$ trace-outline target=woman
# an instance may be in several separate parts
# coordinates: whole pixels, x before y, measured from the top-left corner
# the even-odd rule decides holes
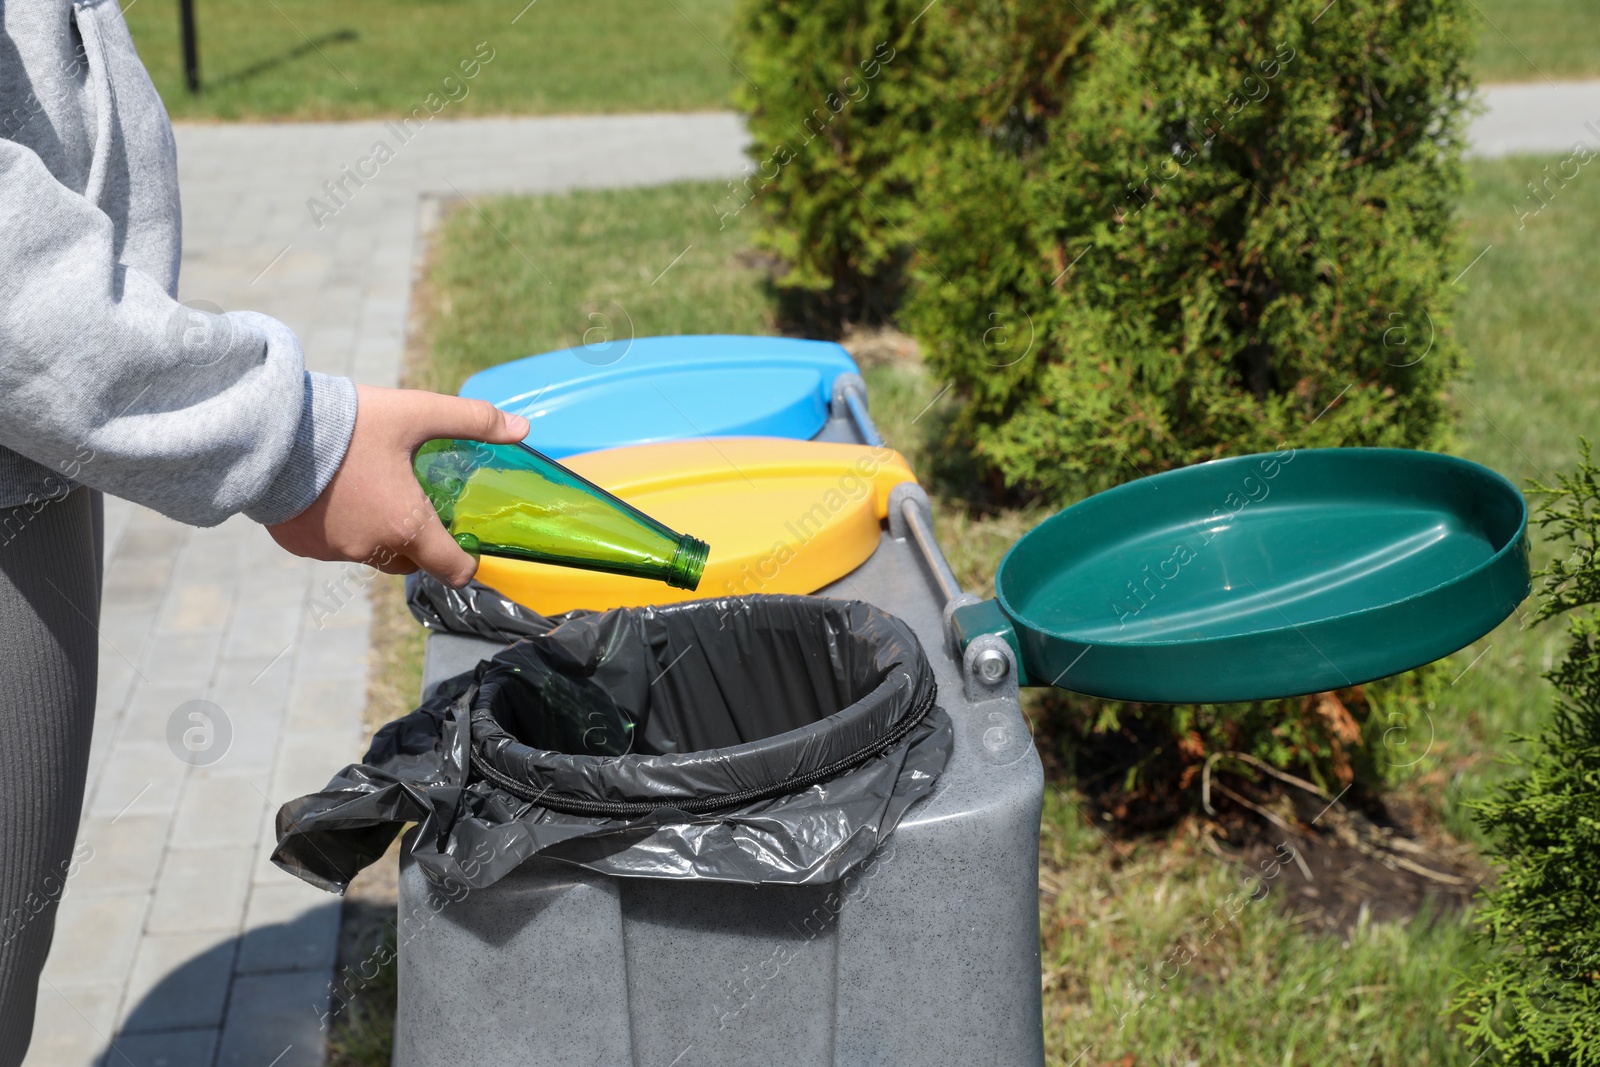
[[[38,982],[80,815],[94,706],[100,559],[99,492],[110,492],[197,526],[213,525],[242,511],[290,552],[319,559],[370,562],[393,574],[423,569],[455,585],[466,584],[476,567],[443,530],[410,473],[410,454],[421,441],[442,436],[511,443],[527,434],[527,423],[485,404],[415,391],[380,389],[306,371],[299,342],[287,326],[261,314],[237,313],[202,320],[175,302],[181,230],[174,144],[166,112],[137,56],[116,0],[0,0],[0,836],[0,1067],[19,1065],[29,1044]]]

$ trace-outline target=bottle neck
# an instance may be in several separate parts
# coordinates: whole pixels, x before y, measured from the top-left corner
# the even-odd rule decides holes
[[[677,549],[670,564],[666,584],[670,587],[692,591],[696,589],[700,581],[708,555],[709,547],[705,542],[688,535],[684,535],[680,537]]]

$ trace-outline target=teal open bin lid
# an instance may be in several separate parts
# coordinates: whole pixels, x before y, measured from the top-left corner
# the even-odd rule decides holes
[[[520,359],[474,374],[460,389],[461,396],[482,399],[530,419],[528,445],[553,458],[602,449],[699,437],[758,436],[810,440],[828,421],[836,378],[859,374],[856,364],[841,346],[827,342],[771,337],[713,335],[640,338],[561,350]]]
[[[1530,591],[1526,504],[1517,487],[1489,469],[1453,457],[1409,450],[1350,448],[1287,451],[1219,460],[1143,478],[1088,498],[1043,522],[1012,547],[996,572],[997,599],[959,606],[951,612],[952,637],[963,649],[983,635],[1001,636],[1014,652],[1022,684],[1049,685],[1106,698],[1157,703],[1215,703],[1265,699],[1347,687],[1415,668],[1464,647],[1497,626]]]

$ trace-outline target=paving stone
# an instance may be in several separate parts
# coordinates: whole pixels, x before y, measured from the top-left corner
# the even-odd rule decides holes
[[[178,583],[172,591],[176,594],[185,584],[194,586],[212,585],[220,587],[227,598],[231,601],[232,589],[236,586],[248,552],[247,546],[237,535],[222,528],[198,529],[176,566]]]
[[[132,682],[125,686],[119,686],[114,675],[111,685],[98,690],[94,724],[90,744],[90,757],[88,769],[89,790],[85,798],[92,797],[94,787],[105,768],[119,732],[123,709],[132,687]]]
[[[225,657],[265,657],[269,660],[283,650],[299,633],[305,613],[298,603],[264,604],[244,601],[243,597],[235,612],[222,652]]]
[[[151,644],[140,665],[140,672],[154,685],[170,687],[188,687],[200,694],[209,688],[222,637],[222,623],[219,619],[217,626],[210,631],[201,633],[165,634]]]
[[[180,707],[192,701],[206,699],[210,696],[209,678],[205,684],[164,684],[152,678],[151,684],[137,684],[134,688],[122,717],[122,725],[117,740],[119,744],[166,745],[170,721]],[[177,759],[168,751],[168,759]]]
[[[286,735],[280,745],[279,756],[268,794],[275,802],[280,803],[324,788],[332,775],[346,765],[359,760],[366,747],[359,721],[360,704],[355,706],[357,721],[352,723],[347,712],[343,717],[346,721],[342,724],[330,720],[328,729],[312,733],[292,733]]]
[[[108,560],[114,557],[119,549],[123,536],[140,507],[130,502],[113,496],[103,496],[104,528],[104,558]]]
[[[190,565],[180,569],[186,580],[178,583],[171,589],[158,624],[158,633],[167,634],[212,633],[221,628],[229,616],[234,598],[234,590],[231,583],[217,582],[196,583]],[[186,558],[191,559],[204,553],[190,552]]]
[[[170,813],[175,808],[187,767],[173,755],[165,742],[119,742],[113,746],[94,791],[90,815],[112,818],[122,815]]]
[[[234,979],[232,999],[217,1058],[217,1067],[256,1067],[269,1063],[277,1067],[321,1067],[325,1053],[325,1033],[320,1022],[328,1004],[329,974],[318,971],[301,971],[276,974],[240,975]]]
[[[143,637],[150,636],[155,619],[164,600],[174,564],[170,561],[151,563],[135,561],[112,561],[107,567],[102,587],[101,624],[109,623],[119,626],[142,622],[146,627]],[[139,580],[131,580],[126,573],[136,569],[145,569]],[[122,635],[128,644],[138,647],[141,641]]]
[[[352,676],[365,677],[368,649],[368,635],[365,628],[360,629],[329,626],[307,634],[307,638],[301,645],[295,666],[296,681],[344,680]]]
[[[253,845],[262,810],[267,805],[265,783],[247,774],[213,773],[197,770],[191,777],[179,804],[170,844],[174,848],[229,848]]]
[[[328,583],[345,588],[343,599],[348,599],[354,592],[371,584],[376,579],[372,569],[361,564],[337,561],[310,561],[310,577],[313,590],[317,595],[331,595],[327,587]]]
[[[352,710],[358,718],[365,703],[367,683],[365,662],[358,667],[347,667],[344,677],[298,682],[288,693],[286,727],[295,733],[326,733],[330,725],[350,718]]]
[[[102,587],[101,617],[103,621],[131,620],[136,617],[153,621],[163,602],[175,565],[174,560],[146,561],[137,560],[112,560],[107,566]]]
[[[216,1027],[222,1023],[238,939],[226,933],[147,935],[141,939],[124,1001],[120,1031],[129,1034],[178,1029]]]
[[[365,594],[358,599],[345,604],[332,614],[325,613],[316,604],[308,604],[303,623],[303,629],[308,640],[313,640],[322,635],[335,631],[369,632],[372,615],[370,597]]]
[[[245,931],[235,972],[248,973],[294,970],[313,970],[326,976],[333,968],[337,952],[341,899],[279,871],[277,880],[270,884],[259,884],[252,889],[245,919]]]
[[[156,602],[154,598],[149,606],[136,609],[119,610],[115,607],[104,609],[97,630],[100,657],[112,659],[123,666],[139,681],[145,681],[146,677],[141,671],[141,666],[152,640],[154,619],[156,615]]]
[[[80,842],[92,850],[68,883],[68,899],[74,894],[105,894],[142,895],[153,891],[171,819],[166,814],[148,815],[127,814],[113,822],[110,817],[91,817],[85,820],[80,830]]]
[[[58,986],[48,982],[41,983],[36,1004],[33,1039],[22,1067],[94,1067],[112,1034],[123,983],[119,982],[86,986]]]
[[[85,794],[85,813],[89,810],[96,784],[104,770],[113,746],[113,740],[116,730],[116,716],[114,712],[97,720],[94,731],[91,736],[87,773],[87,786]]]
[[[171,561],[148,563],[136,560],[131,562],[116,561],[107,570],[102,589],[102,612],[109,613],[139,611],[153,613],[161,605],[173,568]],[[124,644],[137,644],[126,639],[126,635],[117,635],[124,637]]]
[[[191,534],[190,528],[144,508],[139,508],[133,514],[119,542],[113,561],[120,562],[170,560],[187,544]]]
[[[256,857],[252,873],[252,886],[273,886],[283,884],[287,879],[299,880],[271,863],[271,855],[276,846],[276,818],[278,809],[282,804],[275,803],[268,811],[264,812],[256,847]]]
[[[116,1038],[113,1049],[108,1050],[103,1067],[212,1067],[219,1033],[217,1028],[194,1030],[181,1030],[155,1034],[123,1034]]]
[[[304,561],[295,560],[279,550],[283,561],[272,561],[265,565],[255,563],[239,577],[240,605],[246,607],[287,605],[302,606],[309,588],[310,570]]]
[[[226,652],[217,665],[214,689],[218,696],[231,702],[241,699],[256,701],[271,697],[281,701],[285,699],[292,680],[295,646],[299,639],[298,624],[292,636],[266,654],[237,655]]]
[[[284,727],[285,710],[283,698],[259,699],[253,696],[237,697],[228,701],[226,708],[233,733],[229,750],[214,766],[220,771],[237,771],[247,773],[257,780],[266,781],[270,779],[270,770],[276,758],[277,750]]]
[[[137,679],[134,667],[102,641],[97,674],[97,716],[101,708],[115,712],[125,706]]]
[[[245,909],[255,852],[253,839],[247,847],[224,849],[175,849],[167,852],[155,888],[155,893],[146,922],[146,932],[150,934],[193,933],[212,931],[236,932]]]
[[[323,632],[331,630],[363,630],[370,624],[371,614],[369,590],[372,579],[358,576],[353,578],[326,580],[314,586],[306,602],[301,624],[307,632]]]
[[[53,943],[44,971],[44,978],[60,986],[125,982],[136,953],[148,899],[146,894],[106,895],[69,894],[58,907]]]

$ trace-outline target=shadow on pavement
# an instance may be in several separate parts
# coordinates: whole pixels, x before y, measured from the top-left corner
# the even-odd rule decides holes
[[[219,936],[207,945],[202,935],[175,935],[164,939],[147,938],[141,964],[159,967],[162,941],[176,958],[163,976],[133,1006],[97,1062],[98,1067],[292,1067],[323,1067],[329,990],[338,942],[340,901],[331,898],[288,921],[252,929],[237,937]]]

